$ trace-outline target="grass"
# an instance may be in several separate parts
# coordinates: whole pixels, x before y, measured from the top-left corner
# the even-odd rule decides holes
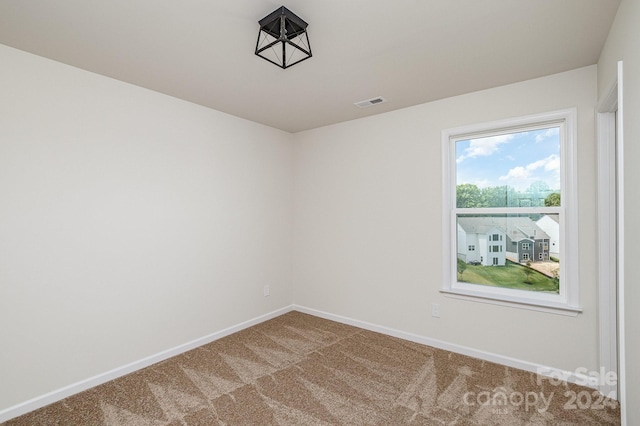
[[[558,293],[558,286],[555,280],[525,266],[507,260],[506,266],[494,266],[468,265],[462,275],[458,272],[458,280],[462,282],[525,290]],[[527,269],[530,275],[527,278]]]

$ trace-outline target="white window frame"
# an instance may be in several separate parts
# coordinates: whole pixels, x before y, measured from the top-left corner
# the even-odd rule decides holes
[[[576,107],[562,110],[442,130],[443,210],[443,283],[440,291],[451,297],[480,302],[574,316],[582,311],[579,302],[578,247],[577,185],[577,112]],[[466,283],[457,281],[456,252],[457,225],[456,215],[462,212],[456,205],[456,161],[455,142],[466,138],[479,137],[520,131],[526,128],[550,126],[560,125],[561,138],[560,142],[562,206],[554,208],[553,213],[559,214],[561,239],[563,247],[559,294],[551,294]],[[491,213],[491,207],[480,209],[465,209],[464,213]],[[499,213],[519,213],[519,208],[502,208]],[[545,213],[549,213],[549,208],[545,208]]]

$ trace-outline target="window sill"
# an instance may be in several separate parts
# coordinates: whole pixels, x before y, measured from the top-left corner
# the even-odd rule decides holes
[[[519,298],[506,296],[499,296],[482,292],[476,292],[467,290],[455,289],[441,289],[440,292],[452,298],[502,306],[555,314],[574,317],[583,311],[581,308],[559,303],[536,301],[523,298]]]

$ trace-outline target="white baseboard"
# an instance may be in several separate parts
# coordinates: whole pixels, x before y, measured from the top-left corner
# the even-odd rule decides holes
[[[183,353],[260,323],[294,310],[330,320],[414,342],[527,371],[540,374],[554,379],[561,378],[566,381],[598,389],[597,379],[590,376],[580,374],[479,350],[386,327],[293,304],[211,334],[103,373],[67,386],[0,411],[0,423],[58,401],[70,396]]]
[[[585,386],[599,390],[598,379],[589,375],[577,373],[505,356],[443,341],[413,334],[374,324],[301,306],[293,304],[293,310],[372,331],[437,348],[491,362],[526,371],[540,374],[554,380],[561,379],[565,381]]]
[[[130,373],[152,365],[219,339],[252,326],[284,314],[293,310],[293,305],[288,306],[219,331],[133,362],[106,372],[72,384],[0,411],[0,423],[45,406]]]

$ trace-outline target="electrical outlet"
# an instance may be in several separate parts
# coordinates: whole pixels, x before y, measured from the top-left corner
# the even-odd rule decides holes
[[[270,287],[269,285],[265,285],[263,289],[263,291],[264,297],[268,297],[270,294]]]
[[[432,317],[439,318],[440,318],[440,305],[437,303],[432,303]]]

